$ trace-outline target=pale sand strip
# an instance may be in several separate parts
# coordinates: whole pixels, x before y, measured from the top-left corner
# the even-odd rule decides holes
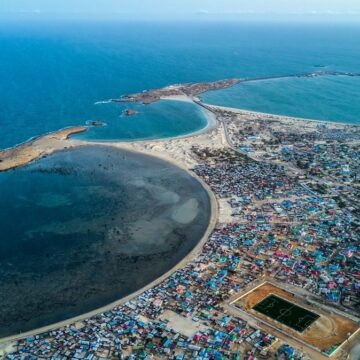
[[[258,116],[256,117],[262,116],[271,119],[276,119],[286,121],[293,121],[304,122],[308,122],[322,124],[330,124],[334,126],[344,127],[355,126],[360,126],[360,124],[356,124],[338,121],[328,120],[320,120],[304,118],[286,115],[282,115],[262,112],[247,110],[239,108],[220,106],[211,104],[203,103],[207,107],[219,110],[228,111],[232,112],[236,114],[241,115]]]

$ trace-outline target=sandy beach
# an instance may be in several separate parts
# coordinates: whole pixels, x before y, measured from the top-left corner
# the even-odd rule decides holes
[[[352,126],[358,127],[360,125],[354,124],[348,124],[340,121],[326,120],[320,120],[304,118],[284,115],[260,112],[249,110],[237,108],[221,106],[209,104],[204,104],[204,105],[221,110],[229,111],[235,114],[246,115],[253,117],[262,117],[265,119],[269,119],[273,120],[278,119],[284,121],[289,121],[293,122],[295,121],[294,125],[296,125],[296,122],[301,122],[297,124],[300,126],[305,122],[315,123],[320,124],[329,124],[342,127],[347,126],[353,127]]]

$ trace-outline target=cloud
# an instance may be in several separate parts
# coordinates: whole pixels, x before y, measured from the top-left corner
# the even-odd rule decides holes
[[[208,10],[204,9],[200,10],[197,12],[197,13],[201,15],[208,15],[210,12]]]

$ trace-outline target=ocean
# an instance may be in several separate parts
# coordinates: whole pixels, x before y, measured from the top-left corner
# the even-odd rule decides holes
[[[140,114],[130,119],[121,118],[122,107],[114,104],[93,105],[98,101],[115,98],[121,95],[164,86],[175,83],[209,81],[234,77],[251,77],[309,72],[318,70],[317,65],[326,66],[326,70],[360,72],[360,25],[341,23],[315,23],[200,22],[162,22],[156,23],[76,21],[27,21],[19,22],[3,20],[0,24],[0,93],[1,97],[0,128],[0,148],[7,148],[41,134],[68,126],[84,124],[87,120],[100,120],[110,125],[105,129],[91,129],[87,135],[91,140],[118,139],[127,140],[166,137],[185,134],[205,126],[206,122],[202,113],[188,104],[173,104],[163,103],[140,107]],[[353,122],[358,122],[359,104],[359,78],[317,78],[313,79],[287,79],[244,84],[228,90],[205,94],[203,99],[219,104],[290,115]]]

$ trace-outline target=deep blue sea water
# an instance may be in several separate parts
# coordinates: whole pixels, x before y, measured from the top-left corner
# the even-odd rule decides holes
[[[190,23],[157,23],[73,21],[25,21],[21,23],[3,20],[0,24],[0,132],[0,148],[6,148],[40,134],[67,126],[83,124],[86,120],[98,120],[117,125],[90,131],[88,135],[92,139],[103,136],[107,139],[151,138],[183,134],[204,127],[205,121],[201,113],[185,104],[162,104],[143,106],[138,116],[125,121],[118,116],[122,113],[114,106],[94,106],[96,101],[112,98],[125,94],[182,82],[217,80],[232,77],[247,77],[315,71],[314,65],[326,65],[328,70],[360,72],[360,25],[355,24],[271,23],[218,23],[214,22]],[[216,103],[272,112],[286,113],[297,116],[344,120],[354,122],[359,109],[359,80],[355,78],[347,79],[326,79],[318,78],[310,81],[295,79],[247,84],[224,93],[224,102],[220,101],[223,95],[209,94]],[[225,99],[231,93],[233,100]]]

